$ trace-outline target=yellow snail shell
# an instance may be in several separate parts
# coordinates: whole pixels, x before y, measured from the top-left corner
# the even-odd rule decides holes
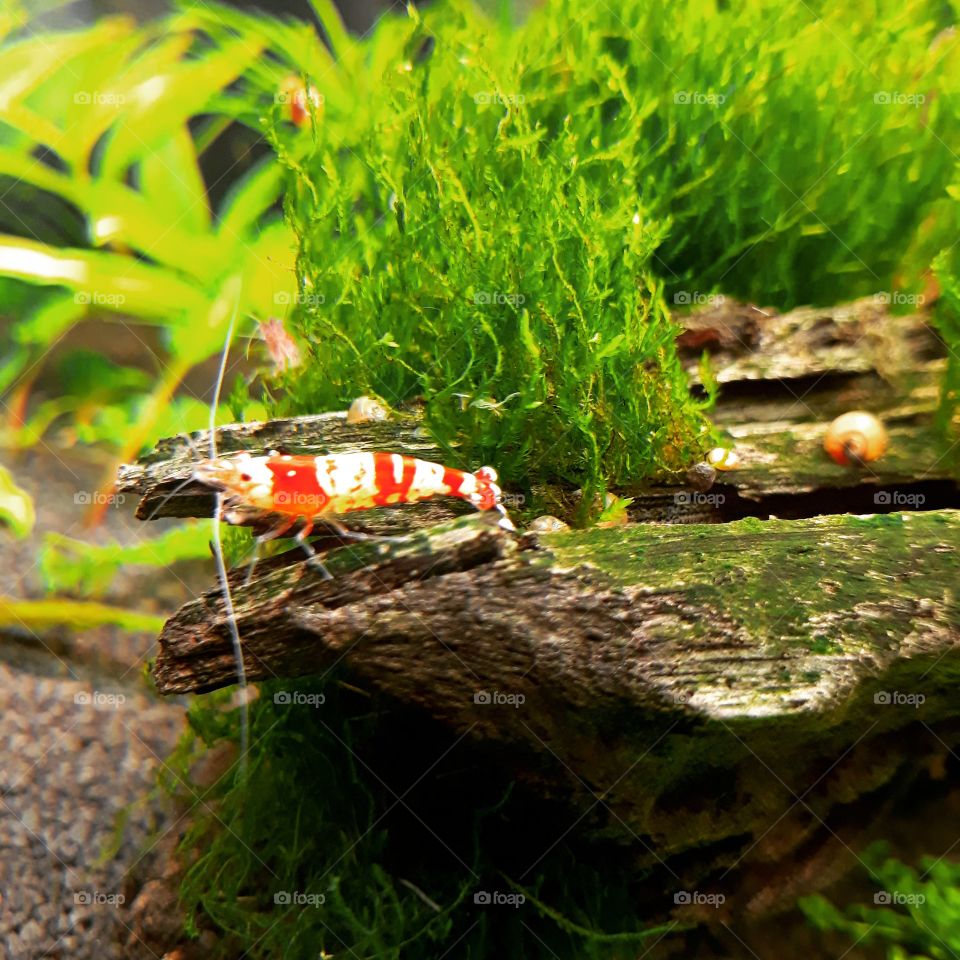
[[[725,448],[718,447],[709,451],[706,457],[706,462],[717,470],[726,471],[737,470],[741,464],[740,458],[734,450]]]
[[[876,460],[884,454],[888,446],[889,437],[881,421],[875,415],[862,411],[851,411],[838,417],[829,425],[824,440],[824,449],[833,460],[843,466],[857,465]]]

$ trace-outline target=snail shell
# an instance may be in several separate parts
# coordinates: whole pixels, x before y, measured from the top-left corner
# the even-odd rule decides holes
[[[698,491],[705,492],[711,488],[716,480],[717,474],[717,470],[707,462],[701,462],[696,464],[687,471],[686,476],[687,483]]]
[[[718,447],[709,451],[706,457],[706,462],[717,470],[726,471],[736,470],[740,467],[741,463],[740,457],[734,450],[720,447]]]
[[[360,396],[352,402],[347,412],[346,421],[351,424],[377,420],[384,420],[388,418],[388,411],[376,400],[367,396]]]
[[[569,525],[552,515],[543,515],[536,518],[528,525],[527,530],[531,532],[542,533],[547,533],[560,532],[569,529]]]
[[[843,466],[859,465],[876,460],[884,454],[888,446],[889,437],[881,421],[875,415],[862,411],[851,411],[838,417],[829,425],[824,440],[824,449],[833,460]]]

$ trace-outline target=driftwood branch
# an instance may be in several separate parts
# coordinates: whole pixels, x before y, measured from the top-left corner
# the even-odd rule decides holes
[[[455,732],[498,746],[498,760],[518,778],[567,799],[585,816],[583,828],[630,843],[642,837],[650,862],[697,852],[698,870],[731,865],[744,855],[772,857],[773,838],[752,849],[774,811],[791,810],[789,840],[778,830],[776,858],[801,847],[835,808],[855,809],[857,799],[944,753],[959,737],[948,721],[957,715],[955,680],[960,664],[960,610],[955,592],[960,514],[946,512],[865,519],[846,517],[686,528],[643,527],[517,538],[477,515],[410,536],[409,543],[342,548],[326,555],[335,580],[324,581],[300,561],[233,590],[248,676],[255,679],[327,673],[336,665],[363,685],[424,712]],[[233,658],[222,599],[216,590],[182,609],[165,627],[154,677],[163,693],[205,689],[234,682]],[[938,735],[910,736],[919,722]]]
[[[533,788],[573,805],[585,829],[635,848],[638,863],[669,862],[677,874],[753,864],[745,889],[752,910],[769,906],[768,865],[791,859],[791,883],[807,888],[863,823],[863,811],[893,782],[914,779],[960,741],[955,685],[960,663],[960,611],[956,592],[960,519],[955,466],[932,427],[941,351],[920,316],[896,320],[898,349],[885,348],[876,304],[759,320],[751,308],[727,304],[728,318],[690,318],[691,356],[713,337],[717,373],[726,386],[715,420],[733,436],[744,467],[719,478],[706,502],[675,476],[619,492],[635,497],[630,517],[659,523],[537,536],[507,533],[488,515],[458,516],[444,503],[377,512],[367,529],[408,533],[400,542],[342,545],[334,537],[318,545],[334,578],[324,581],[295,551],[262,564],[250,583],[235,575],[232,589],[249,679],[347,672],[354,682],[474,743],[496,746],[498,762]],[[437,459],[440,453],[415,418],[348,427],[340,414],[220,428],[217,448],[311,452],[380,448]],[[208,690],[234,682],[233,652],[220,591],[214,590],[181,609],[164,627],[154,674],[162,693]],[[821,451],[822,434],[833,415],[859,405],[883,414],[891,434],[890,454],[861,471],[837,467]],[[187,441],[173,441],[122,476],[123,489],[139,492],[146,513],[190,473],[194,453]],[[189,488],[157,513],[207,515],[213,502]],[[560,515],[575,501],[573,491],[538,489],[529,492]],[[690,526],[664,525],[676,519],[714,521]]]
[[[682,475],[664,475],[614,491],[633,500],[629,510],[631,520],[676,523],[725,521],[751,515],[804,516],[838,511],[870,512],[878,508],[874,494],[892,488],[921,495],[944,506],[960,506],[956,493],[957,461],[935,430],[933,419],[943,367],[944,347],[923,316],[892,317],[875,298],[828,310],[804,308],[782,315],[726,300],[718,307],[687,317],[679,346],[695,381],[701,351],[710,350],[715,377],[724,385],[713,419],[735,445],[742,462],[740,470],[720,476],[710,498],[697,497]],[[220,454],[243,450],[315,454],[367,450],[391,450],[434,461],[447,458],[415,414],[385,420],[349,425],[343,412],[261,423],[233,424],[216,429],[215,447]],[[212,516],[214,498],[204,486],[190,481],[193,463],[210,451],[209,432],[167,439],[137,463],[120,469],[117,491],[141,496],[137,515],[142,518]],[[892,441],[886,457],[859,470],[840,467],[823,455],[822,438],[830,419],[857,406],[870,409],[884,418]],[[462,504],[436,501],[393,510],[381,510],[348,519],[351,528],[393,534],[415,527],[428,527],[466,512]],[[568,520],[578,507],[576,491],[544,486],[528,491],[511,489],[510,478],[503,478],[507,490],[543,505],[544,510]],[[906,491],[920,483],[927,488]]]

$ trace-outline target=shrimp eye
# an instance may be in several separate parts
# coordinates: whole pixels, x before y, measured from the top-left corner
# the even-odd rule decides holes
[[[251,478],[250,474],[246,473],[242,473],[240,476],[240,479],[245,482],[250,482]]]

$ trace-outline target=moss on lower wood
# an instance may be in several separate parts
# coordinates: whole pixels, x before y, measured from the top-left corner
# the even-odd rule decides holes
[[[380,960],[429,960],[445,955],[481,960],[494,956],[539,956],[572,960],[626,960],[666,934],[684,930],[683,924],[649,922],[636,905],[644,901],[645,871],[637,871],[621,848],[582,845],[568,835],[570,813],[526,794],[492,753],[466,752],[461,742],[406,709],[331,677],[264,683],[251,707],[251,745],[247,775],[232,767],[213,784],[194,782],[196,762],[211,745],[238,739],[238,717],[222,693],[201,697],[190,707],[191,730],[164,771],[168,789],[192,805],[191,824],[181,846],[189,865],[181,886],[191,933],[213,928],[219,941],[211,956],[305,960],[342,955]],[[664,916],[671,901],[664,895],[656,912]],[[534,802],[539,812],[536,826],[528,818]]]
[[[566,756],[604,744],[591,784],[615,815],[608,826],[541,796],[536,756],[525,764],[522,782],[505,759],[503,744],[474,742],[381,695],[355,677],[347,688],[332,678],[265,683],[253,707],[249,780],[226,776],[205,796],[185,845],[200,852],[185,878],[184,899],[192,917],[221,931],[224,955],[300,957],[351,951],[363,957],[432,958],[453,947],[458,957],[545,956],[575,959],[637,956],[637,940],[660,934],[657,924],[672,911],[672,897],[649,871],[660,857],[682,870],[694,851],[707,850],[725,870],[739,859],[736,837],[761,834],[814,781],[804,806],[820,818],[897,775],[900,754],[889,745],[910,737],[910,723],[930,720],[934,712],[873,707],[871,691],[863,690],[840,711],[717,718],[687,710],[680,701],[660,712],[625,705],[607,713],[586,705],[550,748]],[[527,563],[549,565],[559,577],[583,577],[587,592],[634,590],[638,597],[684,595],[685,603],[750,631],[764,644],[810,653],[813,644],[834,644],[812,660],[829,673],[828,658],[848,656],[862,646],[904,643],[903,626],[923,602],[954,623],[958,513],[823,518],[799,522],[750,520],[719,526],[597,529],[544,536],[541,551],[518,551],[496,562],[512,571]],[[201,745],[237,737],[237,718],[217,696],[201,700],[191,713],[197,740],[185,745],[176,768],[184,779]],[[898,661],[900,679],[927,675],[927,689],[956,682],[957,665],[947,657],[932,674],[929,661]],[[774,655],[769,683],[818,682],[821,672],[802,665],[788,673]],[[474,894],[529,895],[523,908],[486,909]],[[603,845],[597,838],[614,833],[617,818],[635,828],[633,847]],[[371,561],[381,545],[363,544],[340,553],[351,567]],[[479,521],[470,516],[422,537],[454,537]],[[872,603],[882,617],[861,609],[856,636],[846,630],[849,611]],[[717,674],[698,674],[692,659],[692,685],[718,683]],[[633,944],[597,935],[599,929],[628,931]],[[817,610],[832,626],[829,635],[812,628]],[[903,619],[894,605],[885,618],[882,600],[908,605]]]

